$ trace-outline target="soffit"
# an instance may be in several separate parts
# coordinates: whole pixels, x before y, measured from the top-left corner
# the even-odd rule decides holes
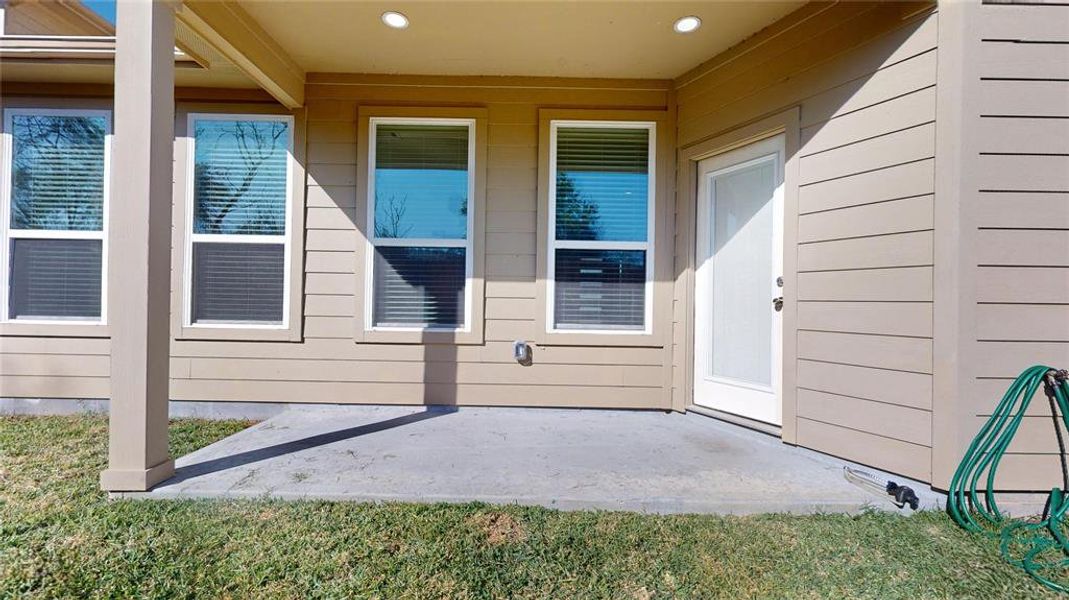
[[[581,1],[476,0],[467,2],[361,2],[241,0],[241,5],[306,72],[437,75],[463,75],[625,78],[671,78],[738,43],[801,6],[805,2]],[[388,28],[379,20],[382,12],[399,10],[410,19],[410,26],[402,31]],[[671,28],[676,18],[697,14],[704,23],[697,32],[677,34]]]

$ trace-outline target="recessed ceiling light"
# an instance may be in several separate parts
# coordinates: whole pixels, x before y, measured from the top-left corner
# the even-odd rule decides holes
[[[393,11],[383,12],[381,16],[382,22],[389,27],[397,29],[404,29],[408,27],[409,21],[405,15],[401,13]]]
[[[685,16],[675,21],[673,28],[678,33],[689,33],[698,29],[701,25],[701,19],[696,16]]]

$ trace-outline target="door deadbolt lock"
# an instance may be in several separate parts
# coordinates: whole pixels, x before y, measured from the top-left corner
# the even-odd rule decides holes
[[[782,311],[783,305],[783,297],[781,296],[773,299],[772,301],[774,308],[776,312]]]

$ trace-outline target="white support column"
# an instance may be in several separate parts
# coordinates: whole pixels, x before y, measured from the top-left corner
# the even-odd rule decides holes
[[[151,2],[117,2],[117,33],[114,84],[114,130],[109,227],[109,317],[111,333],[111,390],[109,436],[109,468],[101,474],[101,486],[108,491],[143,491],[174,474],[174,464],[168,453],[170,243],[173,164],[174,92],[174,3],[155,1]]]

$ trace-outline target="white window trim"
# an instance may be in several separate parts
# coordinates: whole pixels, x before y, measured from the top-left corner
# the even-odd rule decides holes
[[[187,117],[187,160],[183,262],[182,285],[183,327],[195,329],[230,329],[287,330],[290,326],[292,231],[294,215],[293,188],[294,159],[293,151],[295,134],[293,117],[288,115],[229,113],[190,113]],[[284,232],[279,235],[201,234],[194,233],[195,197],[195,150],[196,146],[195,121],[274,121],[285,122],[288,128],[287,147]],[[194,322],[193,317],[193,281],[193,243],[239,243],[280,244],[284,245],[282,323],[232,322]]]
[[[476,155],[476,118],[417,118],[369,117],[367,191],[367,245],[365,261],[364,320],[366,331],[426,331],[468,333],[472,331],[474,260],[473,236],[476,195],[475,159]],[[375,185],[377,128],[378,124],[387,125],[462,125],[468,127],[468,198],[466,234],[464,239],[446,238],[380,238],[375,235]],[[406,327],[378,326],[374,325],[374,274],[375,250],[376,246],[465,248],[465,290],[464,327],[438,327],[431,325]]]
[[[11,108],[4,110],[3,132],[0,136],[0,166],[2,181],[0,185],[0,323],[51,325],[92,325],[99,326],[107,324],[108,274],[108,243],[111,170],[112,118],[110,110],[86,109]],[[103,117],[105,124],[102,214],[102,227],[100,231],[34,230],[16,230],[10,228],[13,167],[13,139],[12,130],[13,118],[18,115]],[[12,239],[88,239],[101,241],[101,314],[99,319],[63,318],[10,319],[10,254]]]
[[[547,230],[546,333],[554,334],[651,335],[653,326],[655,222],[656,212],[656,158],[656,121],[568,120],[551,120],[549,136],[548,226]],[[649,131],[648,156],[647,238],[645,242],[625,241],[602,241],[556,240],[556,231],[557,131],[561,128],[575,127],[617,129],[645,129]],[[555,327],[555,257],[557,249],[622,250],[644,250],[646,254],[646,277],[644,289],[644,325],[642,329],[593,329],[571,328],[560,329]]]

